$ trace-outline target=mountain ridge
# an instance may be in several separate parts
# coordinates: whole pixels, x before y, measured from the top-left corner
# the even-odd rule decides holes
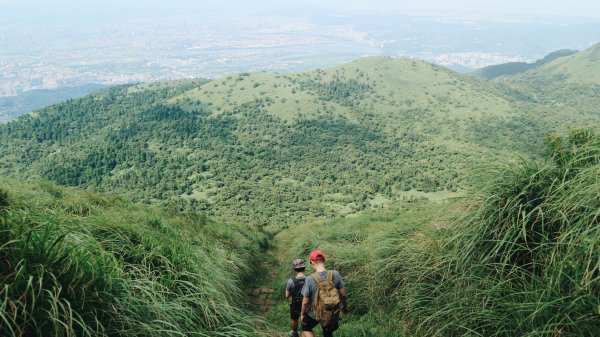
[[[559,58],[568,56],[577,53],[577,50],[562,49],[550,53],[543,58],[531,63],[525,62],[511,62],[495,65],[487,66],[472,72],[468,75],[488,80],[492,80],[504,76],[509,76],[519,74],[534,69],[538,68]]]

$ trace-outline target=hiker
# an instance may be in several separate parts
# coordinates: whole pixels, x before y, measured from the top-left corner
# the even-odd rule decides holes
[[[306,277],[304,273],[306,267],[304,259],[297,259],[292,262],[292,269],[297,273],[295,277],[288,279],[286,286],[285,297],[289,299],[291,297],[290,310],[290,322],[291,328],[290,337],[299,337],[298,330],[298,321],[300,314],[303,299],[302,290],[303,289]]]
[[[343,279],[337,271],[333,270],[327,270],[325,267],[325,256],[323,252],[318,249],[310,253],[310,262],[315,271],[311,276],[306,278],[302,292],[303,298],[300,318],[303,332],[302,337],[314,337],[313,328],[321,323],[324,337],[332,337],[334,331],[338,329],[339,325],[340,303],[342,306],[342,311],[346,314],[350,312],[346,301],[347,296]]]

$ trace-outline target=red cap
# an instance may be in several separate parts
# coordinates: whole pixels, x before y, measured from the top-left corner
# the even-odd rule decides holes
[[[325,254],[320,250],[314,250],[316,251],[312,251],[310,255],[310,260],[313,261],[319,260],[321,261],[325,261]]]

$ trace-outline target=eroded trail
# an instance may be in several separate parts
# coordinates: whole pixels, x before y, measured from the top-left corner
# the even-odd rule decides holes
[[[276,247],[271,246],[270,249],[263,253],[263,259],[256,271],[257,278],[252,286],[246,289],[248,296],[249,305],[252,312],[258,316],[264,321],[260,330],[264,337],[284,337],[289,335],[288,321],[284,317],[280,317],[279,312],[275,313],[278,304],[283,297],[283,283],[280,287],[278,277],[279,263],[274,255],[274,251],[277,251]]]
[[[258,287],[256,288],[251,288],[247,290],[252,311],[259,315],[264,315],[268,313],[272,308],[275,302],[274,289],[265,287]]]

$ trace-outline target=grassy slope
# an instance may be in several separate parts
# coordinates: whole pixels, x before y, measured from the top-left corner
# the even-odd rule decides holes
[[[532,63],[520,62],[511,62],[503,64],[488,66],[469,73],[469,75],[480,78],[490,80],[503,76],[507,76],[516,75],[542,66],[558,58],[568,56],[577,53],[577,51],[565,49],[553,52],[544,57],[544,58]]]
[[[536,69],[516,77],[521,80],[536,81],[547,81],[551,83],[557,80],[562,83],[590,85],[600,85],[600,74],[597,70],[600,62],[600,43],[588,49],[572,55],[559,58]]]
[[[372,336],[390,337],[409,336],[413,333],[399,315],[391,313],[389,305],[392,301],[390,288],[397,287],[399,281],[395,274],[386,272],[385,268],[392,268],[390,261],[394,256],[389,252],[396,248],[396,241],[399,237],[407,240],[403,244],[404,249],[418,251],[430,249],[435,250],[439,240],[447,230],[453,219],[464,211],[463,202],[459,200],[449,201],[429,202],[422,200],[414,200],[408,204],[397,204],[390,208],[367,213],[354,217],[340,218],[323,222],[307,222],[287,229],[276,236],[273,243],[276,248],[273,253],[277,267],[276,277],[270,285],[279,296],[274,309],[267,317],[268,321],[275,322],[281,331],[288,327],[289,307],[282,296],[285,280],[293,275],[290,265],[291,261],[297,258],[306,258],[313,249],[322,249],[328,257],[327,268],[339,270],[345,280],[349,296],[350,316],[342,316],[342,324],[336,335],[341,337]],[[308,266],[307,274],[313,273],[312,267]]]
[[[281,292],[286,278],[290,277],[289,262],[296,258],[306,258],[312,249],[323,249],[329,257],[329,267],[339,270],[346,279],[352,315],[344,319],[338,335],[344,336],[593,336],[600,332],[598,301],[600,294],[600,260],[599,193],[600,137],[590,132],[574,132],[567,138],[551,138],[548,149],[549,158],[547,164],[525,161],[518,165],[501,165],[470,198],[446,205],[430,204],[395,213],[380,213],[319,223],[309,223],[284,231],[276,237],[279,261],[279,276],[273,287]],[[281,322],[281,329],[285,328],[287,306],[281,301],[269,319]]]
[[[5,336],[208,336],[254,336],[252,319],[244,310],[243,280],[248,279],[261,242],[260,235],[248,226],[223,226],[195,216],[172,213],[134,203],[122,197],[102,195],[63,188],[49,183],[25,183],[1,178],[0,183],[0,285],[0,335]]]
[[[572,55],[559,58],[542,66],[518,75],[502,77],[494,81],[510,96],[514,98],[514,104],[518,110],[539,115],[546,117],[550,125],[564,124],[583,127],[600,123],[600,71],[600,43],[588,49]]]
[[[335,117],[341,116],[355,122],[364,121],[364,112],[374,113],[378,121],[387,125],[390,132],[399,132],[408,123],[414,132],[423,132],[429,136],[455,140],[463,146],[481,149],[476,143],[469,142],[463,133],[468,132],[468,126],[461,126],[472,120],[480,121],[489,118],[509,118],[513,115],[509,103],[490,88],[480,82],[476,82],[443,68],[423,62],[405,59],[394,59],[382,57],[368,57],[334,68],[290,75],[278,75],[263,73],[242,74],[215,80],[171,100],[171,102],[187,107],[186,102],[199,102],[209,105],[211,111],[216,114],[231,110],[240,105],[253,102],[258,99],[270,98],[272,102],[263,111],[287,121],[300,118]],[[330,83],[335,79],[346,81],[352,80],[370,85],[370,89],[354,101],[354,106],[345,105],[343,101],[329,100],[320,95],[318,90],[307,88],[306,83],[316,83],[322,85]],[[438,123],[443,122],[460,128],[453,132],[430,133],[428,129],[434,121]]]
[[[264,111],[287,122],[300,119],[343,118],[355,123],[366,125],[382,125],[386,132],[401,139],[411,135],[422,135],[427,142],[425,146],[443,144],[446,150],[469,158],[474,152],[483,157],[519,153],[531,148],[525,144],[531,140],[530,136],[511,129],[522,118],[513,108],[507,98],[486,83],[468,78],[438,66],[415,60],[380,57],[368,57],[337,67],[304,73],[281,75],[262,73],[246,73],[215,80],[169,101],[185,108],[194,108],[193,102],[207,104],[214,115],[233,110],[238,106],[267,98],[271,101],[264,107]],[[353,94],[352,106],[320,94],[319,90],[323,91],[323,87],[308,88],[307,83],[324,86],[337,79],[368,84],[372,88],[363,94]],[[515,152],[498,145],[508,141],[519,149]]]

